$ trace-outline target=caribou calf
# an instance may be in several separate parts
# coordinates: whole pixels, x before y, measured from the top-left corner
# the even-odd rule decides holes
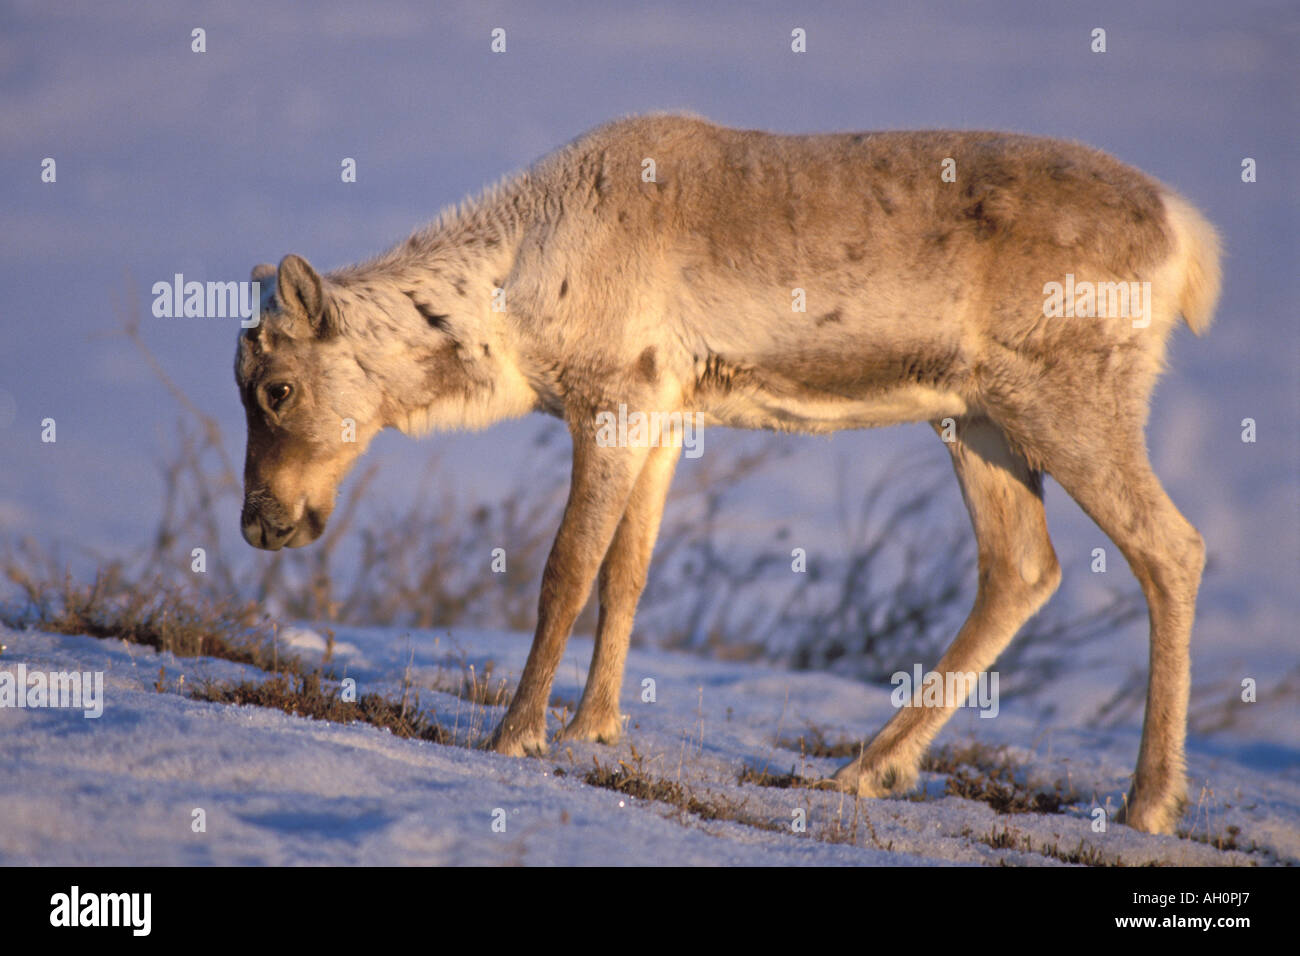
[[[252,272],[272,292],[261,324],[241,334],[235,370],[248,421],[243,534],[259,549],[305,546],[322,533],[344,473],[382,428],[417,434],[438,428],[477,427],[538,410],[565,420],[573,442],[572,488],[543,577],[535,637],[514,698],[490,745],[508,756],[545,752],[548,692],[572,625],[597,579],[601,614],[584,695],[564,738],[611,742],[621,734],[619,695],[630,634],[679,449],[671,443],[598,442],[597,417],[620,410],[689,415],[702,424],[812,432],[928,421],[946,441],[978,541],[978,588],[972,612],[936,668],[939,673],[985,672],[1061,578],[1044,517],[1042,474],[1051,474],[1124,553],[1144,592],[1150,611],[1150,675],[1141,749],[1125,814],[1139,830],[1170,832],[1185,797],[1184,740],[1189,688],[1189,641],[1205,550],[1201,537],[1167,497],[1149,463],[1144,437],[1149,398],[1179,316],[1197,334],[1209,327],[1220,288],[1219,243],[1212,226],[1170,189],[1099,151],[1066,141],[991,132],[891,132],[798,136],[726,129],[693,117],[658,115],[612,122],[574,141],[369,262],[320,275],[298,255]],[[865,797],[900,792],[914,783],[922,754],[961,699],[900,710],[832,784]]]

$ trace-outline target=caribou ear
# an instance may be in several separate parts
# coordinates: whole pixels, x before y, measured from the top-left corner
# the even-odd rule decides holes
[[[270,263],[262,263],[253,267],[251,271],[251,280],[258,284],[259,300],[259,313],[268,313],[274,309],[277,268]],[[261,322],[247,329],[241,337],[241,342],[251,344],[258,338]]]
[[[327,310],[322,279],[306,260],[290,253],[281,260],[277,274],[277,297],[285,311],[306,319],[317,335],[325,336],[332,332],[327,323]]]

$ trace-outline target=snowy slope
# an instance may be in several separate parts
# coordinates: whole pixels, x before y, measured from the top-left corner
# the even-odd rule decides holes
[[[828,826],[848,830],[854,803],[833,793],[736,784],[743,764],[815,777],[835,769],[836,760],[808,758],[772,744],[816,726],[831,740],[872,732],[891,713],[887,690],[835,677],[659,652],[631,652],[623,700],[630,728],[622,746],[560,746],[544,759],[513,760],[459,746],[404,740],[370,726],[327,724],[264,709],[196,702],[174,691],[178,682],[257,676],[251,669],[211,659],[177,659],[117,641],[0,631],[0,669],[103,670],[108,701],[98,721],[67,710],[0,709],[0,864],[695,864],[722,865],[1006,863],[1062,865],[1036,848],[1085,849],[1108,861],[1227,865],[1267,864],[1300,860],[1300,772],[1291,749],[1275,748],[1271,766],[1243,765],[1223,743],[1193,741],[1188,752],[1193,803],[1182,825],[1204,835],[1238,827],[1237,843],[1258,852],[1222,852],[1195,840],[1143,835],[1118,825],[1093,834],[1086,802],[1070,813],[997,815],[987,804],[945,796],[942,776],[924,773],[925,798],[861,802],[856,844],[826,840]],[[979,719],[973,709],[959,713],[938,743],[1000,742],[1028,761],[1036,781],[1065,781],[1079,792],[1114,806],[1125,790],[1137,750],[1137,727],[1103,735],[1081,727],[1037,726],[1006,703],[997,719]],[[338,629],[332,664],[365,691],[398,694],[406,668],[416,689],[469,664],[517,676],[529,646],[526,635]],[[595,757],[603,767],[631,759],[634,745],[645,773],[742,804],[746,818],[779,825],[777,830],[731,821],[710,821],[582,782]],[[419,698],[461,742],[482,736],[501,713],[425,688]],[[592,642],[575,637],[560,671],[553,697],[573,703],[580,694]],[[280,638],[304,659],[319,661],[326,642],[314,631],[292,629]],[[1009,828],[1016,849],[995,849],[986,838]],[[808,833],[789,832],[796,808],[807,812]],[[640,689],[645,678],[655,680],[656,702],[642,703]],[[206,814],[206,832],[191,832],[194,809]],[[491,828],[497,810],[504,810],[505,833]],[[162,665],[167,692],[154,689]]]

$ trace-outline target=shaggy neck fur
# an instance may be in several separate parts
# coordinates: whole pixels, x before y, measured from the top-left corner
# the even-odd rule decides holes
[[[432,224],[375,259],[330,273],[325,280],[339,347],[348,349],[379,397],[378,427],[395,427],[408,434],[422,434],[435,429],[478,428],[537,409],[539,400],[519,370],[515,338],[504,312],[493,311],[493,298],[506,283],[530,211],[524,205],[526,174],[455,209],[446,211]]]

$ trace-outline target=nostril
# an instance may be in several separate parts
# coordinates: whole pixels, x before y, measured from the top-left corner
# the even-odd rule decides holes
[[[279,550],[292,535],[295,527],[269,526],[264,522],[262,536],[262,548],[269,550]]]
[[[313,538],[319,537],[323,533],[326,523],[326,519],[319,510],[306,507],[304,516]]]
[[[295,529],[293,525],[283,526],[271,524],[264,516],[254,515],[242,522],[241,530],[244,538],[251,545],[260,549],[271,550],[278,550],[293,533]]]

